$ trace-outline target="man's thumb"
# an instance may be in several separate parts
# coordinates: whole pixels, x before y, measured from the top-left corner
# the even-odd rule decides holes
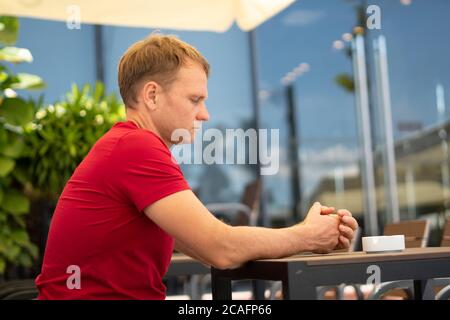
[[[321,206],[322,207],[320,203],[321,202],[315,202],[313,205],[312,210],[313,212],[318,213],[320,214],[321,210]]]

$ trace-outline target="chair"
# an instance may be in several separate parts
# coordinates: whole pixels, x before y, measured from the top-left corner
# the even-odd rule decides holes
[[[399,235],[405,235],[405,248],[413,248],[426,247],[430,231],[429,222],[428,220],[411,220],[397,223],[386,224],[384,230],[384,236]]]
[[[3,298],[3,300],[33,300],[37,299],[39,293],[37,289],[35,287],[34,289],[24,290],[22,290],[12,293],[9,295]]]
[[[436,296],[436,300],[449,300],[450,298],[450,285],[447,286],[440,290]]]
[[[381,284],[369,297],[370,300],[380,299],[392,290],[400,289],[407,293],[406,298],[413,298],[413,291],[414,285],[412,280],[403,280],[401,281],[394,281]],[[447,300],[450,296],[450,286],[447,286],[450,280],[449,278],[441,278],[437,279],[430,279],[427,283],[423,298],[426,299],[442,299]],[[450,246],[450,220],[447,220],[444,229],[441,242],[441,246]],[[406,247],[413,247],[418,244],[422,247],[426,246],[426,241],[420,241],[420,239],[416,239],[414,240],[412,235],[408,233],[408,237],[405,237]],[[435,297],[435,288],[441,288],[444,287]],[[393,232],[398,231],[394,227]],[[427,225],[427,236],[429,231]],[[415,228],[419,228],[416,225]]]
[[[243,225],[256,226],[259,213],[259,203],[261,187],[260,181],[256,180],[247,184],[245,187],[239,203],[210,203],[205,205],[207,209],[217,217],[232,225]]]
[[[434,279],[430,280],[432,282],[432,286],[438,288],[438,292],[436,295],[435,299],[438,300],[446,300],[450,299],[450,284],[449,286],[450,279],[448,278],[442,278],[438,279]],[[441,243],[441,247],[450,247],[450,219],[446,219],[446,223],[443,231]]]
[[[450,247],[450,219],[447,219],[446,222],[443,233],[441,243],[441,247]]]
[[[25,279],[23,280],[14,280],[6,282],[0,285],[0,300],[11,300],[11,297],[15,296],[20,298],[20,292],[29,292],[28,296],[32,298],[37,298],[38,292],[33,279]]]

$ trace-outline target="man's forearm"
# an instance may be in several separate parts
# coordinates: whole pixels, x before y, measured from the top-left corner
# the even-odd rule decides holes
[[[257,227],[251,227],[239,226],[229,228],[225,244],[224,253],[227,257],[228,264],[227,268],[235,268],[250,260],[276,258],[288,256],[304,251],[310,250],[310,245],[308,242],[308,232],[306,227],[298,226],[279,229],[273,229]]]

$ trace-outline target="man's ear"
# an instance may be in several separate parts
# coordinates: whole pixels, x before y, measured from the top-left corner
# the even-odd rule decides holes
[[[155,110],[157,107],[157,94],[159,91],[159,86],[156,82],[152,81],[151,81],[144,83],[144,84],[141,90],[142,101],[144,102],[145,106],[149,108],[151,110]]]

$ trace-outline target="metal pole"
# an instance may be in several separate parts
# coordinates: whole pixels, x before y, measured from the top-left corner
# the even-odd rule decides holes
[[[94,41],[95,51],[96,73],[96,80],[101,82],[104,83],[104,69],[103,48],[103,43],[102,26],[100,25],[95,25],[94,28]]]
[[[253,117],[255,131],[259,132],[260,126],[260,105],[259,101],[258,72],[257,58],[256,51],[256,35],[254,30],[248,31],[249,39],[250,65],[252,93],[253,111],[254,119]],[[269,226],[269,218],[267,215],[267,198],[266,194],[264,181],[264,177],[261,173],[260,155],[259,142],[259,133],[257,136],[258,141],[257,148],[257,171],[256,175],[260,181],[260,203],[258,225],[263,226]]]
[[[445,114],[446,110],[445,101],[445,93],[443,85],[440,83],[436,85],[436,100],[437,104],[438,122],[441,124],[445,122]]]
[[[260,118],[259,88],[258,83],[258,71],[256,41],[256,34],[254,30],[248,31],[249,37],[249,49],[250,55],[252,95],[253,99],[254,125],[256,131],[258,132],[257,137],[257,177],[260,182],[260,196],[259,215],[257,223],[258,225],[266,227],[270,225],[269,218],[267,214],[267,199],[264,181],[264,177],[261,173],[260,155],[259,140]],[[253,280],[252,282],[253,296],[255,300],[259,300],[264,299],[264,295],[266,286],[265,281],[261,280]]]
[[[299,155],[299,145],[297,137],[296,105],[295,100],[294,92],[294,88],[291,82],[290,84],[286,86],[287,112],[287,117],[289,128],[289,153],[290,157],[291,177],[292,201],[293,201],[292,210],[295,221],[299,221],[302,217],[299,209],[301,204],[301,194],[300,173],[299,166],[300,162]]]
[[[384,135],[384,144],[385,142],[383,153],[385,169],[384,174],[385,178],[386,214],[389,222],[393,222],[395,223],[400,221],[396,169],[396,163],[394,142],[392,120],[391,102],[387,54],[385,36],[379,36],[378,39],[374,40],[376,74],[378,98],[378,102],[380,106],[382,128]]]
[[[365,55],[364,38],[359,35],[352,41],[352,49],[353,65],[355,81],[355,88],[357,109],[359,126],[359,136],[361,144],[361,156],[362,176],[364,200],[364,206],[365,232],[369,235],[378,235],[378,223],[374,174],[372,146],[368,90]]]

